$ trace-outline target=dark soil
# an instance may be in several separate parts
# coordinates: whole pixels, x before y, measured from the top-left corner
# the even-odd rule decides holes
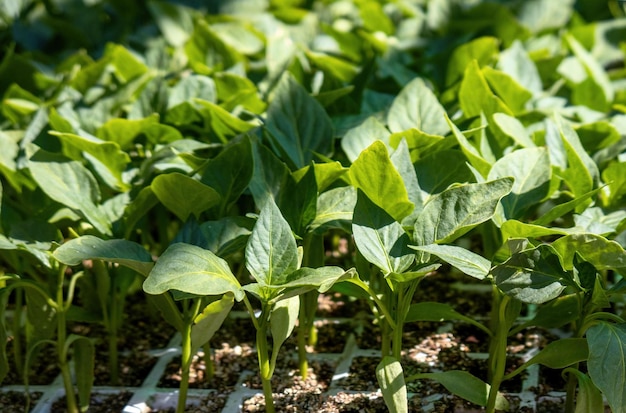
[[[88,411],[91,413],[100,413],[121,412],[132,397],[132,393],[124,391],[112,394],[106,394],[94,393],[91,397]],[[61,398],[54,403],[51,408],[51,412],[65,412],[67,407],[65,398]]]
[[[26,393],[15,391],[0,391],[0,412],[7,412],[18,413],[26,411],[27,400]],[[40,392],[30,392],[30,407],[28,411],[32,410],[43,394]]]

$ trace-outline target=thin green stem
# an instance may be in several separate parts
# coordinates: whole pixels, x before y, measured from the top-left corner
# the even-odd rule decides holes
[[[57,338],[56,342],[57,354],[57,361],[62,377],[65,391],[67,408],[67,413],[78,413],[79,411],[76,400],[76,397],[73,385],[67,357],[66,343],[67,338],[66,314],[67,308],[64,304],[64,275],[66,267],[61,265],[58,273],[56,294],[57,312],[56,316],[57,320]]]
[[[369,296],[376,304],[378,309],[382,313],[386,320],[386,321],[392,329],[396,329],[396,324],[393,318],[389,312],[386,305],[380,300],[375,292],[365,283],[358,278],[353,279],[347,280],[358,286],[366,292]]]
[[[14,310],[12,323],[13,327],[13,347],[14,361],[19,375],[21,376],[24,371],[24,361],[22,355],[23,348],[22,339],[22,333],[23,329],[21,324],[22,320],[24,305],[24,292],[20,289],[16,289],[15,304],[15,310]]]
[[[269,310],[269,306],[264,303],[256,335],[257,349],[257,353],[264,396],[265,396],[266,410],[267,413],[275,413],[272,388],[271,383],[271,379],[273,371],[270,361],[269,352],[269,347],[267,339],[267,333]]]
[[[214,376],[215,372],[215,368],[211,348],[210,341],[203,345],[204,358],[205,366],[206,366],[205,375],[206,381],[210,381]]]
[[[203,301],[199,298],[194,300],[185,300],[183,307],[184,328],[181,332],[181,380],[180,384],[177,408],[176,413],[184,413],[185,409],[189,383],[190,372],[190,368],[193,356],[192,351],[191,332],[193,321],[199,312]]]
[[[506,366],[508,327],[506,320],[506,309],[510,299],[507,295],[502,295],[499,304],[498,317],[495,336],[493,338],[495,341],[495,347],[493,347],[495,354],[493,361],[493,375],[491,379],[491,385],[486,410],[487,413],[494,413],[496,406],[498,392],[504,377]]]

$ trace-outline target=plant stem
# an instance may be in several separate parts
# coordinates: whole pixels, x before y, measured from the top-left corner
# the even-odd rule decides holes
[[[179,393],[176,413],[184,413],[185,409],[189,383],[190,372],[190,368],[193,356],[192,352],[191,333],[194,318],[200,310],[202,299],[195,299],[192,306],[187,303],[183,304],[184,312],[184,324],[183,329],[181,332],[181,380],[179,388]]]
[[[22,355],[22,332],[23,330],[21,325],[24,306],[23,300],[25,295],[21,289],[15,289],[15,307],[13,321],[13,348],[14,360],[18,374],[22,376],[24,372],[24,361]]]
[[[67,358],[66,342],[67,338],[66,321],[66,305],[64,305],[64,294],[63,290],[64,284],[64,275],[66,267],[61,265],[58,273],[56,297],[57,309],[57,339],[56,341],[58,364],[62,376],[65,392],[67,408],[67,413],[79,413],[70,370]]]
[[[205,381],[209,381],[213,378],[215,373],[215,369],[213,360],[212,355],[210,341],[209,341],[203,345],[204,359],[206,370]]]
[[[256,335],[257,347],[257,353],[264,396],[265,396],[266,410],[267,413],[275,413],[275,409],[273,399],[273,395],[271,383],[272,371],[270,363],[269,348],[267,338],[268,314],[269,316],[268,306],[264,304]]]
[[[498,392],[505,373],[506,364],[508,328],[508,324],[506,320],[506,309],[510,299],[507,295],[502,295],[499,300],[498,313],[498,319],[496,320],[495,333],[493,340],[495,340],[495,345],[489,349],[493,351],[493,358],[490,365],[492,373],[490,390],[486,410],[487,413],[494,413],[495,411]]]

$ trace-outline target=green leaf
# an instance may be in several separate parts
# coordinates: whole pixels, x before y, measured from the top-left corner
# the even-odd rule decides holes
[[[345,186],[332,189],[323,193],[318,197],[315,218],[309,225],[307,231],[313,231],[322,233],[331,228],[344,228],[349,227],[352,221],[353,213],[356,204],[357,196],[357,190],[351,186]]]
[[[535,317],[527,323],[529,325],[538,326],[546,328],[557,328],[562,326],[579,318],[582,310],[580,297],[576,294],[569,294],[557,298],[538,307]]]
[[[315,169],[307,166],[304,174],[292,174],[292,179],[287,179],[286,184],[281,188],[277,202],[279,209],[295,233],[301,237],[305,235],[306,227],[312,222],[316,215],[317,195],[317,187]]]
[[[270,313],[270,327],[273,345],[272,354],[278,354],[279,350],[282,345],[292,333],[298,318],[300,307],[300,299],[298,295],[284,300],[278,301]]]
[[[521,371],[534,364],[539,364],[554,369],[561,369],[586,360],[589,354],[589,349],[587,345],[587,339],[583,338],[564,338],[551,342],[516,370]]]
[[[410,200],[402,177],[391,161],[385,145],[378,140],[361,153],[351,166],[349,171],[352,184],[356,188],[361,190],[373,203],[377,205],[399,222],[413,211],[415,207]]]
[[[189,61],[190,66],[198,73],[207,74],[211,72],[225,70],[244,60],[243,56],[233,48],[228,45],[222,40],[205,20],[196,20],[194,30],[190,38],[185,45],[184,49]]]
[[[607,204],[610,206],[618,206],[623,198],[626,196],[626,162],[621,162],[613,161],[602,172],[602,180],[608,184],[609,192],[607,196]]]
[[[358,158],[361,152],[367,148],[373,143],[378,140],[388,143],[390,133],[384,125],[375,117],[371,116],[357,126],[354,127],[347,131],[341,140],[341,146],[344,152],[352,163]]]
[[[490,116],[497,112],[513,115],[511,111],[503,101],[493,93],[485,77],[476,60],[473,60],[466,68],[459,92],[459,104],[466,118],[470,118],[479,116],[484,113],[485,115]]]
[[[573,88],[572,99],[573,103],[585,105],[594,110],[604,112],[609,110],[614,98],[614,91],[609,77],[595,57],[590,54],[572,35],[564,35],[565,38],[570,48],[584,68],[587,75],[587,78]]]
[[[185,222],[192,213],[197,218],[204,211],[218,204],[221,198],[218,192],[214,189],[202,183],[195,179],[181,173],[175,172],[157,176],[152,182],[151,186],[152,190],[159,200],[181,220]]]
[[[74,371],[80,409],[82,412],[86,412],[89,407],[94,378],[95,358],[95,350],[93,342],[89,338],[75,335],[71,335],[67,338],[66,345],[67,349],[72,345],[73,351]]]
[[[291,179],[291,175],[288,167],[282,162],[265,146],[255,140],[252,147],[253,155],[254,169],[251,180],[249,184],[249,189],[252,194],[256,205],[261,206],[265,204],[268,198],[278,199],[281,189],[286,187],[289,179]]]
[[[563,371],[577,376],[578,380],[578,392],[576,398],[576,409],[574,413],[584,413],[604,410],[604,401],[601,392],[594,384],[590,377],[583,373],[572,368],[568,368]]]
[[[419,179],[419,185],[423,191],[431,196],[441,192],[456,183],[469,181],[471,173],[467,165],[467,159],[461,151],[457,150],[440,150],[418,160],[415,164],[415,169]],[[440,168],[445,163],[447,168]]]
[[[415,206],[415,207],[411,214],[403,219],[402,224],[405,226],[413,227],[415,216],[422,210],[422,206],[424,202],[421,188],[418,182],[417,174],[411,159],[408,146],[406,141],[402,140],[398,145],[396,149],[393,153],[390,158],[400,175],[404,183],[409,199]]]
[[[486,406],[490,389],[490,385],[484,382],[470,373],[465,371],[452,370],[444,372],[419,374],[419,377],[434,380],[440,383],[450,392],[471,402],[482,406]],[[509,405],[506,399],[502,394],[498,393],[495,409],[509,411]]]
[[[480,280],[484,279],[490,272],[491,266],[491,262],[483,257],[464,248],[450,245],[443,245],[432,244],[421,246],[408,246],[411,248],[434,255],[464,273]]]
[[[519,40],[515,40],[509,48],[500,53],[497,65],[498,68],[516,80],[517,83],[534,94],[540,94],[543,90],[542,81],[537,67],[524,48],[523,43]]]
[[[587,330],[587,337],[589,348],[589,358],[587,363],[590,376],[594,383],[607,399],[613,413],[626,413],[626,324],[617,325],[604,322],[600,322]]]
[[[170,246],[161,256],[143,284],[143,288],[146,293],[156,295],[173,290],[200,296],[207,295],[218,295],[230,292],[234,294],[235,298],[239,301],[243,299],[244,293],[238,281],[232,273],[227,262],[209,251],[193,245],[178,243]]]
[[[520,85],[510,76],[502,71],[496,70],[488,66],[482,68],[482,72],[490,87],[503,102],[505,106],[515,113],[524,113],[527,103],[532,97],[532,93],[527,90]]]
[[[562,267],[555,249],[548,245],[544,244],[535,248],[521,251],[514,254],[503,263],[494,267],[492,271],[496,285],[505,293],[523,302],[539,304],[549,301],[559,296],[566,286],[572,284],[571,277]]]
[[[551,170],[548,152],[545,148],[528,148],[514,151],[500,158],[492,167],[488,175],[487,179],[491,180],[509,176],[515,179],[511,192],[503,198],[501,202],[506,218],[511,219],[520,218],[529,209],[538,205],[548,194],[550,188]]]
[[[326,155],[332,154],[334,140],[331,120],[326,112],[318,102],[308,94],[304,88],[294,80],[291,75],[286,74],[281,79],[275,90],[274,97],[267,110],[266,129],[270,136],[270,143],[275,151],[284,156],[284,160],[289,162],[294,168],[298,169],[310,164],[314,157],[314,153],[320,153]]]
[[[104,152],[107,150],[113,153],[116,146],[112,144],[117,144],[117,149],[128,150],[131,148],[134,140],[147,129],[152,126],[158,125],[158,116],[155,114],[143,119],[133,120],[119,118],[115,118],[108,121],[96,131],[96,136],[100,139],[110,143],[109,147],[105,146],[100,142],[100,146],[104,146],[100,150]],[[67,133],[65,134],[57,134],[60,138],[65,139],[67,143],[81,150],[89,151],[89,147],[99,143],[90,141],[86,138]],[[126,156],[126,163],[129,162],[128,156]]]
[[[331,266],[325,266],[317,268],[312,268],[304,267],[300,268],[289,275],[283,284],[273,286],[283,289],[299,289],[298,294],[308,291],[312,289],[316,289],[322,293],[327,291],[337,282],[351,278],[354,274],[352,270],[346,271],[339,267]],[[287,297],[288,295],[283,294],[282,297]],[[292,291],[290,295],[294,294]]]
[[[507,136],[513,140],[518,145],[525,148],[532,148],[536,146],[532,139],[530,138],[529,134],[521,122],[517,118],[501,113],[497,113],[493,115],[493,119],[498,128]]]
[[[404,377],[403,370],[400,362],[393,357],[386,355],[376,367],[376,376],[387,407],[389,412],[394,413],[399,413],[408,412],[408,397]]]
[[[556,235],[566,235],[570,232],[559,228],[549,228],[541,225],[529,224],[515,220],[509,219],[502,224],[501,228],[502,238],[506,240],[513,238],[537,238]]]
[[[255,124],[247,122],[235,116],[221,107],[211,102],[198,98],[193,100],[201,106],[200,112],[205,116],[210,129],[218,138],[222,143],[226,143],[235,136],[245,133],[256,126]]]
[[[28,280],[24,280],[24,289],[26,305],[26,314],[28,322],[26,335],[29,339],[28,344],[28,350],[32,349],[32,346],[41,341],[51,339],[54,335],[56,331],[57,317],[57,310],[48,303],[49,296],[44,296],[40,290],[34,287],[38,286],[36,282]]]
[[[359,192],[353,218],[352,231],[356,245],[362,255],[371,263],[375,265],[386,275],[393,273],[402,273],[408,269],[414,261],[414,255],[408,247],[410,239],[400,223],[396,221],[387,213],[371,201],[363,192]]]
[[[560,218],[569,212],[577,208],[577,207],[588,203],[590,198],[599,193],[602,188],[597,188],[572,200],[555,206],[543,215],[532,222],[533,225],[541,226],[545,226]]]
[[[565,269],[569,270],[573,269],[574,258],[576,254],[580,255],[586,261],[593,265],[596,269],[601,271],[611,269],[618,271],[623,271],[626,267],[626,252],[617,242],[608,240],[600,235],[588,234],[572,234],[561,238],[553,242],[552,246],[556,252],[560,255]]]
[[[448,243],[459,237],[481,223],[491,219],[501,198],[510,192],[513,184],[513,178],[503,178],[497,180],[474,184],[464,184],[452,187],[431,198],[417,218],[414,231],[414,240],[419,246],[437,243]]]
[[[106,216],[99,208],[96,203],[100,201],[100,192],[95,178],[81,163],[57,157],[40,150],[29,159],[29,169],[41,189],[52,199],[70,208],[83,217],[101,233],[105,235],[111,235],[110,224]]]
[[[569,123],[557,115],[556,120],[567,157],[568,167],[560,173],[563,177],[576,197],[582,196],[592,190],[599,180],[599,174],[598,167],[588,154],[582,145],[578,136]]]
[[[450,130],[445,118],[445,110],[431,90],[421,78],[416,78],[404,87],[393,101],[387,117],[387,122],[391,132],[401,132],[413,128],[417,129],[428,134],[445,136]]]
[[[210,160],[206,168],[202,174],[201,182],[211,187],[220,195],[219,216],[224,216],[229,209],[233,206],[248,186],[252,177],[253,169],[252,151],[249,139],[244,139],[239,142],[228,146],[217,156]]]
[[[203,235],[203,243],[199,245],[221,257],[225,257],[230,254],[236,253],[240,251],[244,248],[251,233],[254,222],[252,219],[244,217],[226,217],[216,221],[208,221],[204,222],[198,227],[198,231]]]
[[[491,167],[491,163],[486,160],[479,152],[468,140],[453,122],[446,116],[446,119],[451,129],[463,152],[470,163],[483,177],[486,177]]]
[[[97,259],[124,265],[147,277],[154,264],[151,255],[140,245],[134,242],[120,239],[109,240],[105,240],[89,235],[70,240],[62,245],[54,251],[53,255],[55,259],[64,264],[73,266],[81,264],[85,260],[90,260]]]
[[[220,327],[228,315],[234,303],[234,294],[226,293],[218,300],[211,302],[203,309],[201,313],[197,315],[191,328],[191,354],[195,354],[199,348],[209,341]]]
[[[147,4],[148,9],[153,17],[161,32],[166,40],[171,46],[178,47],[183,46],[185,42],[189,39],[190,34],[193,30],[193,23],[192,16],[189,10],[181,5],[171,3],[163,1],[152,1]]]
[[[482,67],[495,61],[498,56],[499,46],[499,40],[494,37],[483,36],[460,45],[454,50],[447,65],[446,80],[446,85],[451,86],[462,78],[466,67],[475,60],[477,61],[479,66]]]
[[[272,198],[268,198],[261,212],[246,246],[246,267],[254,278],[262,287],[283,284],[288,280],[288,276],[298,268],[299,264],[298,250],[295,239],[287,222],[282,215]]]
[[[390,147],[397,148],[402,141],[406,141],[411,157],[411,162],[416,162],[426,156],[437,153],[440,149],[440,145],[444,147],[444,137],[444,136],[429,134],[414,128],[399,132],[393,133],[389,138]],[[445,143],[448,144],[447,140]]]

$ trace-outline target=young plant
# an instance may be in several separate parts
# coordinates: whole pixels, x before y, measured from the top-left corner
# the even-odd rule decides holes
[[[67,326],[68,314],[72,306],[77,280],[85,274],[81,273],[73,274],[66,286],[66,265],[55,265],[50,269],[56,274],[50,283],[50,291],[43,285],[32,280],[22,279],[16,275],[5,275],[0,278],[0,283],[7,285],[0,291],[3,304],[10,293],[14,290],[19,289],[23,291],[26,299],[26,311],[28,323],[33,330],[33,334],[28,343],[23,373],[24,377],[24,382],[27,388],[29,383],[28,374],[32,357],[38,353],[42,345],[53,345],[56,353],[56,363],[61,373],[64,387],[68,413],[76,413],[86,411],[89,405],[94,376],[94,345],[87,337],[72,334],[68,335]],[[70,366],[70,352],[73,352],[73,374]],[[75,378],[77,391],[75,390],[73,377]]]
[[[290,228],[272,198],[268,198],[250,235],[245,251],[246,267],[256,282],[242,286],[233,274],[225,261],[209,251],[196,246],[180,243],[170,246],[159,259],[144,284],[144,290],[150,294],[161,294],[169,290],[180,296],[194,295],[199,297],[229,294],[235,299],[245,303],[257,332],[256,337],[257,353],[267,412],[274,412],[271,380],[278,358],[280,348],[294,328],[299,308],[299,295],[315,289],[324,292],[336,282],[352,275],[338,267],[301,268],[302,249],[298,248]],[[256,298],[260,303],[260,313],[255,310],[246,293]],[[271,347],[268,336],[272,338]]]

